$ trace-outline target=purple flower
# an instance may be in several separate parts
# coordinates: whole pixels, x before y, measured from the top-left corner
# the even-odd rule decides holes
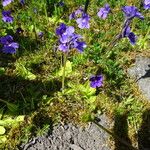
[[[4,7],[10,4],[13,0],[3,0],[2,3],[3,7]]]
[[[105,19],[107,18],[107,16],[110,12],[111,11],[110,8],[109,4],[105,4],[105,6],[101,8],[100,9],[98,13],[97,14],[100,18]]]
[[[71,20],[72,19],[76,19],[76,21],[78,25],[78,27],[82,29],[85,28],[89,28],[90,27],[89,23],[90,19],[90,16],[88,14],[84,13],[84,11],[82,7],[81,7],[74,12],[70,14],[69,19]]]
[[[149,8],[150,10],[150,0],[144,0],[143,6],[144,4],[144,9],[148,10]]]
[[[75,31],[73,26],[70,26],[66,27],[66,28],[65,32],[61,35],[60,40],[61,43],[67,43],[71,41],[72,40],[74,33],[73,35],[74,31]]]
[[[89,80],[90,80],[90,86],[93,88],[97,88],[102,86],[103,82],[103,76],[101,75],[92,75]]]
[[[87,45],[83,42],[82,42],[78,40],[82,37],[79,35],[74,33],[75,31],[74,27],[72,26],[66,26],[66,25],[62,23],[56,30],[56,33],[59,37],[59,44],[58,49],[64,52],[68,52],[71,49],[75,48],[79,50],[79,52],[83,52],[83,50],[86,46]]]
[[[20,0],[21,5],[25,5],[25,0]]]
[[[67,26],[65,32],[64,31],[63,35],[68,36],[69,36],[73,34],[75,30],[73,26]]]
[[[102,8],[100,8],[99,12],[97,14],[100,18],[105,19],[107,18],[107,16],[111,11],[109,4],[104,4],[106,5]]]
[[[129,27],[133,18],[135,17],[143,20],[144,18],[141,13],[140,13],[136,7],[132,6],[126,6],[122,7],[122,10],[125,16],[125,20],[120,34],[116,36],[116,38],[113,43],[113,46],[115,42],[116,44],[116,41],[120,40],[121,38],[128,37],[128,40],[129,38],[131,44],[133,45],[135,44],[137,40],[137,36],[132,32],[130,31],[130,27]]]
[[[19,48],[19,44],[14,42],[11,43],[7,45],[4,45],[4,46],[2,50],[3,52],[7,54],[7,53],[12,54],[16,53],[16,49]]]
[[[81,7],[74,12],[70,14],[69,19],[71,20],[72,19],[76,19],[76,17],[84,12],[83,8]]]
[[[77,49],[78,49],[79,52],[83,52],[84,48],[88,47],[87,46],[85,42],[77,41],[74,43],[74,47]]]
[[[61,35],[66,31],[67,26],[63,23],[62,22],[58,28],[56,28],[56,34],[60,36]]]
[[[16,34],[20,34],[24,32],[24,30],[20,27],[19,26],[16,30]]]
[[[58,1],[58,6],[62,7],[66,4],[62,1],[60,1],[59,3]]]
[[[123,8],[122,6],[122,11],[123,11],[125,16],[125,20],[123,26],[123,28],[120,35],[117,37],[121,38],[128,37],[128,40],[129,38],[131,44],[133,45],[135,44],[137,40],[137,36],[132,32],[130,31],[130,27],[129,27],[131,22],[134,17],[136,17],[143,20],[144,18],[141,13],[140,13],[136,7],[132,6],[124,6]]]
[[[7,11],[2,11],[2,19],[3,21],[8,23],[12,23],[14,19],[13,18],[11,15],[11,11],[9,10]]]
[[[7,35],[5,36],[0,38],[0,42],[3,46],[2,51],[5,53],[13,54],[16,53],[16,49],[20,48],[19,47],[19,44],[15,42],[13,42],[13,37],[9,35]]]
[[[58,48],[60,48],[58,49],[64,52],[67,52],[69,50],[69,46],[65,43],[61,43]]]
[[[128,36],[129,39],[131,44],[134,45],[135,45],[135,44],[137,40],[137,36],[132,32],[130,32]]]
[[[43,32],[38,32],[38,37],[41,38],[45,35],[44,34]]]
[[[123,31],[122,36],[123,37],[128,37],[128,39],[129,39],[131,44],[134,45],[135,44],[137,40],[137,36],[132,32],[130,31],[130,27],[128,26],[126,26]]]
[[[89,28],[90,27],[89,22],[90,18],[88,14],[84,13],[83,13],[81,18],[78,18],[76,21],[78,25],[78,27],[82,29],[85,28]]]
[[[132,18],[136,17],[140,19],[144,19],[144,15],[143,17],[142,15],[135,6],[124,6],[123,8],[122,6],[122,11],[123,11],[126,18],[129,19],[134,19]]]
[[[13,42],[13,37],[11,35],[7,35],[5,36],[0,38],[0,43],[4,45],[6,45],[12,42]]]
[[[72,19],[75,19],[76,15],[75,16],[75,12],[74,12],[70,14],[69,17],[70,21]]]

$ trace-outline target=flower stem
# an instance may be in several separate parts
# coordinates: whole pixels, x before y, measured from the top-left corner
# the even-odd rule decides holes
[[[47,1],[45,0],[44,7],[45,17],[46,15],[46,20],[48,23],[48,19],[47,6]]]
[[[64,93],[64,89],[65,75],[66,63],[67,59],[67,55],[68,54],[64,53],[63,65],[63,69],[62,80],[62,93]]]
[[[89,0],[86,0],[84,9],[84,13],[87,13],[88,6],[89,4]]]
[[[34,22],[33,26],[33,30],[35,37],[36,43],[38,43],[38,40],[36,30],[36,23]]]

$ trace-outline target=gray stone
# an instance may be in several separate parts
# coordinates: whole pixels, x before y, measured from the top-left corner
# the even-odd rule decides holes
[[[150,58],[145,57],[141,56],[137,56],[135,63],[135,66],[128,69],[128,72],[130,76],[135,78],[137,83],[138,83],[140,89],[145,97],[149,100],[150,100]]]
[[[89,123],[88,126],[84,127],[84,128],[79,126],[75,126],[70,123],[66,125],[62,125],[60,124],[54,127],[52,134],[44,137],[37,137],[30,142],[24,145],[22,145],[22,149],[25,150],[112,150],[112,149],[109,144],[110,142],[110,135],[109,135],[104,131],[98,127],[93,123]],[[105,128],[109,128],[113,125],[107,117],[107,116],[103,114],[103,115],[100,116],[100,121],[99,123],[103,125]]]

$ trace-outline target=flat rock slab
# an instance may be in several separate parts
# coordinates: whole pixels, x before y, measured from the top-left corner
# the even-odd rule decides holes
[[[109,143],[110,143],[110,135],[109,135],[104,131],[98,127],[93,123],[89,123],[87,127],[83,128],[84,127],[77,127],[73,125],[71,123],[66,125],[61,125],[55,126],[51,134],[46,136],[38,137],[34,138],[33,140],[26,144],[22,146],[22,149],[25,150],[112,150]],[[100,118],[100,122],[98,122],[106,128],[110,128],[111,124],[109,119],[104,115],[101,115]]]
[[[141,56],[139,56],[136,58],[135,65],[135,66],[128,69],[128,72],[130,76],[135,78],[138,84],[140,89],[145,97],[147,97],[148,100],[150,100],[150,58],[145,57]]]

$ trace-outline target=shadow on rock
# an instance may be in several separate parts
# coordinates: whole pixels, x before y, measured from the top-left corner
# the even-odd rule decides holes
[[[116,114],[115,118],[114,129],[114,134],[120,138],[125,142],[129,144],[127,145],[131,145],[131,142],[128,136],[128,129],[127,118],[127,114],[118,114],[120,113]],[[130,148],[123,144],[117,139],[115,139],[115,150],[130,150]]]
[[[146,110],[143,114],[143,120],[140,128],[138,132],[138,140],[139,150],[150,150],[150,109]]]
[[[148,78],[150,77],[150,69],[144,71],[147,72],[137,80],[137,81],[141,79]],[[150,65],[147,66],[150,67]]]

